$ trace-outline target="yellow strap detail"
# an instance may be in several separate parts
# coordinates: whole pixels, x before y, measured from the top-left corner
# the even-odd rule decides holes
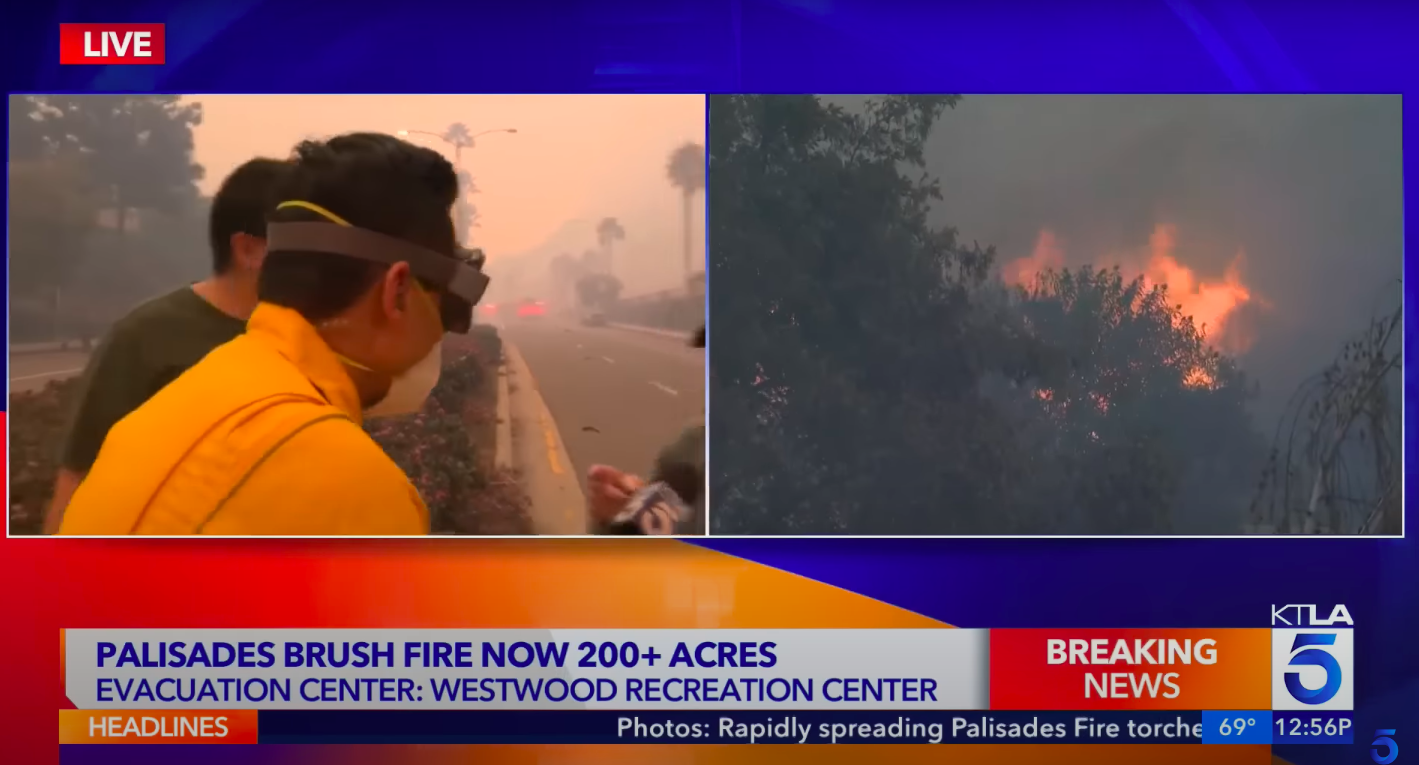
[[[354,227],[350,223],[341,217],[318,205],[306,201],[298,200],[290,200],[278,204],[276,209],[301,208],[309,210],[318,214],[339,225],[347,227]]]
[[[371,368],[350,359],[337,353],[335,353],[338,360],[347,365],[367,372],[374,372]]]
[[[206,526],[224,509],[227,504],[248,481],[257,470],[276,452],[293,438],[312,426],[326,421],[340,419],[353,422],[350,418],[341,413],[328,413],[317,417],[302,424],[286,434],[264,452],[246,471],[226,495],[196,528],[194,534],[202,534],[205,530]]]

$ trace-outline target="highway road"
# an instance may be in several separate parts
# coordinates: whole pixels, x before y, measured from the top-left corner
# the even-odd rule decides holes
[[[87,358],[87,353],[83,351],[60,351],[59,350],[11,354],[9,358],[9,384],[11,393],[40,390],[50,381],[76,376],[81,372]]]
[[[584,488],[586,470],[594,464],[606,464],[641,475],[647,475],[658,452],[677,437],[685,426],[703,415],[705,399],[705,350],[687,347],[685,339],[613,327],[591,328],[547,318],[510,321],[503,326],[502,335],[516,346],[529,367]]]

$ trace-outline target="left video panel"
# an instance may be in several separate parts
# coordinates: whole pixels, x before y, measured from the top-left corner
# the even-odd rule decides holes
[[[704,97],[696,95],[28,95],[9,97],[9,535],[129,536],[694,535],[705,533]]]

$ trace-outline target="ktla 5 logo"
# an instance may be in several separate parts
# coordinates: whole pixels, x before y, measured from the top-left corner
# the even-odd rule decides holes
[[[1393,737],[1397,734],[1395,729],[1378,729],[1374,740],[1371,745],[1371,759],[1379,765],[1389,765],[1397,759],[1399,748]]]
[[[1272,629],[1272,705],[1274,710],[1353,710],[1353,672],[1354,634],[1352,629]]]
[[[1324,612],[1313,604],[1272,605],[1273,710],[1353,710],[1353,628],[1353,619],[1344,605],[1334,605],[1324,619],[1319,615]],[[1290,629],[1275,629],[1281,624]]]
[[[1323,619],[1318,617],[1319,609],[1315,604],[1290,604],[1281,606],[1273,605],[1271,609],[1271,623],[1273,628],[1279,625],[1290,627],[1329,627],[1343,624],[1348,627],[1353,627],[1353,620],[1344,604],[1335,605],[1331,610],[1329,616]]]

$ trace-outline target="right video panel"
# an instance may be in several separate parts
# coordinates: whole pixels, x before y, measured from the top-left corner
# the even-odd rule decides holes
[[[708,150],[711,532],[720,535],[1402,535],[1402,249],[1401,99],[1382,95],[997,95],[771,96],[710,96]]]

